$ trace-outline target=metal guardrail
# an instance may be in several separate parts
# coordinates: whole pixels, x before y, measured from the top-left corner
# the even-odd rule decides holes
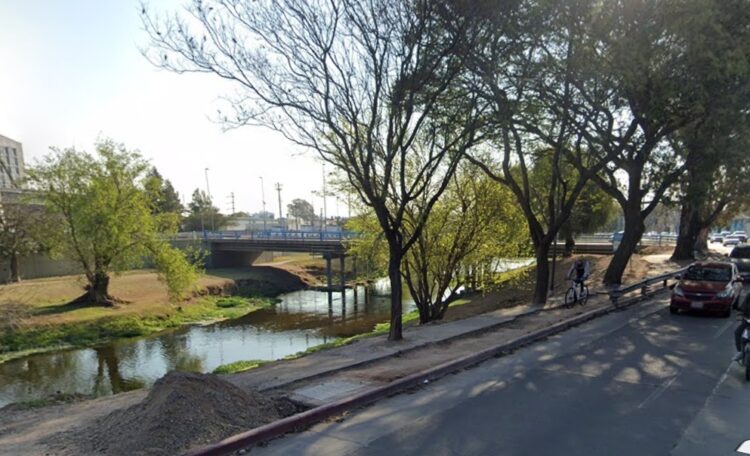
[[[662,283],[665,289],[668,285],[668,281],[683,273],[687,270],[687,267],[657,276],[648,278],[627,286],[618,288],[609,292],[610,301],[617,307],[618,301],[625,295],[640,290],[642,296],[648,295],[648,288],[652,285],[659,283]]]
[[[664,246],[675,245],[677,240],[677,235],[668,234],[666,235],[654,235],[644,234],[639,244],[642,246]],[[593,234],[589,234],[581,235],[576,238],[576,242],[585,243],[607,243],[611,245],[613,234],[611,233],[597,233]]]
[[[175,239],[186,240],[251,240],[298,241],[302,242],[311,241],[342,241],[357,238],[359,233],[344,231],[304,231],[282,230],[263,230],[259,231],[204,231],[182,232],[177,234]]]

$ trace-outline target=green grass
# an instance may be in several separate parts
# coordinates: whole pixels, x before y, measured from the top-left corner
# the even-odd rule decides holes
[[[256,368],[271,361],[257,360],[244,360],[218,366],[213,371],[214,374],[230,374],[237,373]]]
[[[30,353],[54,349],[94,345],[118,338],[128,338],[144,336],[168,329],[190,324],[211,322],[240,317],[255,310],[271,305],[272,301],[264,298],[225,298],[208,296],[200,299],[197,303],[182,307],[177,307],[167,314],[143,316],[129,315],[107,317],[88,321],[49,326],[39,326],[26,329],[7,330],[0,334],[0,362],[26,355]]]

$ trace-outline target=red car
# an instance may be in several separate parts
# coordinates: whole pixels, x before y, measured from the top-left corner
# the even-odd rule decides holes
[[[743,282],[735,264],[723,262],[696,262],[689,266],[686,272],[682,274],[677,285],[673,288],[669,311],[676,313],[680,310],[696,310],[719,313],[726,318],[730,316],[733,305],[739,301]]]

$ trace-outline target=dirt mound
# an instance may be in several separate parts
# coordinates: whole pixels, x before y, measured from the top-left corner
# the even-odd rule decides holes
[[[220,440],[230,435],[271,422],[291,413],[288,402],[275,400],[261,393],[248,393],[214,375],[179,372],[171,372],[156,382],[147,397],[140,403],[128,408],[114,411],[91,426],[66,435],[58,434],[53,446],[62,450],[69,450],[73,447],[75,453],[111,455],[172,455],[191,448]]]

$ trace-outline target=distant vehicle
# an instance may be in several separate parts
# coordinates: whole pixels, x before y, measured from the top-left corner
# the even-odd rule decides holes
[[[735,264],[741,276],[746,280],[750,281],[750,245],[743,245],[734,247],[729,256],[730,261]]]
[[[740,242],[747,242],[747,235],[745,231],[740,231],[735,231],[730,235],[734,236],[738,236],[740,238]]]
[[[714,233],[712,233],[709,238],[709,242],[723,242],[724,236],[722,233],[718,232]]]
[[[729,231],[722,231],[721,233],[723,237],[725,237],[731,234],[731,232]]]
[[[731,235],[727,236],[723,239],[722,243],[724,246],[741,244],[740,243],[744,241],[742,241],[740,236],[734,235]]]
[[[730,317],[733,306],[739,301],[742,288],[743,280],[739,273],[736,265],[728,262],[696,262],[689,266],[687,270],[681,277],[677,285],[673,288],[670,305],[670,312],[674,314],[681,310],[695,310],[719,313],[724,317]]]

